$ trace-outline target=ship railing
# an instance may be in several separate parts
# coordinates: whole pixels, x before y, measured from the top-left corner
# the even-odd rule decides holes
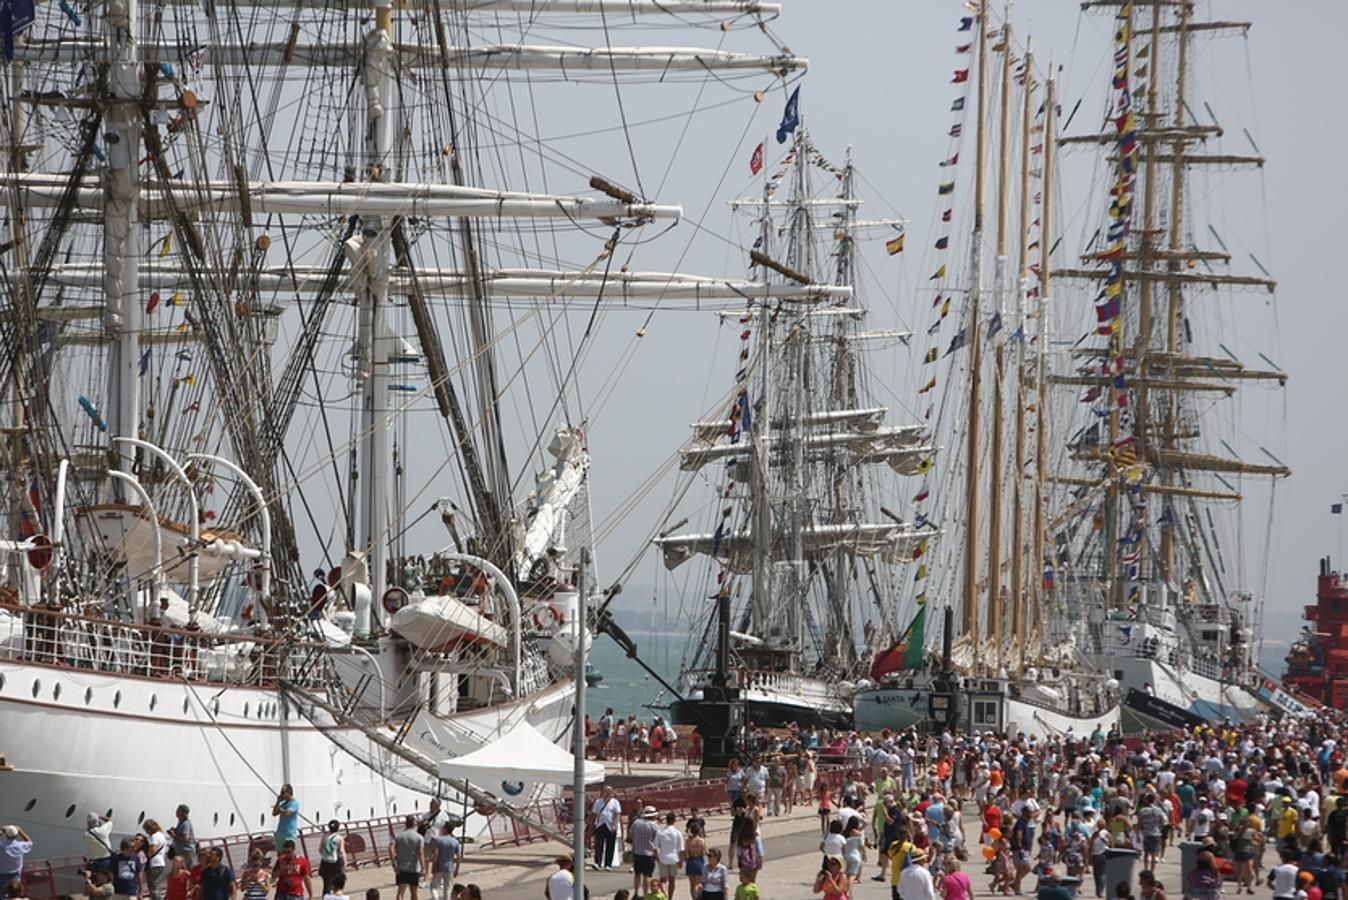
[[[799,675],[768,670],[737,668],[741,689],[763,688],[788,693],[793,692],[802,693],[808,682]],[[714,674],[715,669],[707,668],[686,671],[685,676],[686,681],[691,684],[700,684],[706,678]]]
[[[314,666],[306,651],[326,649],[320,645],[268,636],[208,633],[198,629],[142,624],[76,614],[43,606],[5,608],[21,625],[7,640],[0,640],[0,659],[112,674],[211,683],[270,685],[282,679],[302,683],[322,683],[323,666]]]

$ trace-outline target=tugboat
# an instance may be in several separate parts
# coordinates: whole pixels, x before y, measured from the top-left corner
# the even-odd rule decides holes
[[[1304,619],[1308,623],[1301,636],[1292,646],[1286,659],[1287,669],[1283,681],[1287,688],[1300,693],[1310,699],[1339,710],[1348,709],[1348,574],[1333,571],[1330,557],[1321,558],[1317,583],[1317,604],[1304,607]]]

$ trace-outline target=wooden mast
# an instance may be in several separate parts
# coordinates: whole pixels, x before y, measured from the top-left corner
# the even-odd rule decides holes
[[[1180,265],[1177,255],[1182,246],[1184,154],[1185,143],[1177,139],[1171,153],[1173,160],[1169,248],[1172,255],[1167,267],[1172,275],[1178,272]],[[1183,128],[1184,124],[1188,38],[1190,7],[1186,4],[1181,6],[1179,14],[1176,89],[1174,124],[1176,128]],[[1166,349],[1172,360],[1179,351],[1178,329],[1182,299],[1179,281],[1171,277],[1169,286]],[[1172,452],[1176,447],[1178,393],[1172,392],[1167,401],[1162,440],[1164,449]],[[1162,530],[1160,574],[1166,584],[1173,578],[1174,525]],[[1169,487],[1174,483],[1170,467],[1161,467],[1162,484]]]
[[[1049,335],[1048,307],[1050,292],[1053,198],[1053,184],[1056,133],[1055,80],[1050,66],[1045,91],[1043,186],[1039,239],[1040,243],[1039,295],[1037,304],[1036,393],[1035,475],[1033,505],[1033,556],[1037,566],[1045,566],[1046,532],[1046,516],[1044,490],[1047,480],[1046,476],[1048,385],[1046,360]],[[1036,579],[1033,629],[1040,654],[1043,646],[1043,609],[1045,601],[1042,573]]]
[[[975,91],[976,118],[974,227],[971,254],[971,284],[968,301],[970,313],[966,321],[969,329],[970,361],[969,397],[966,450],[966,535],[963,604],[964,631],[970,638],[972,654],[972,671],[980,669],[978,599],[979,547],[979,441],[981,374],[981,341],[978,327],[980,303],[984,196],[986,93],[986,0],[982,1],[975,16],[977,30],[977,77]]]
[[[1109,481],[1106,487],[1104,545],[1106,583],[1109,594],[1109,608],[1120,609],[1123,605],[1123,580],[1120,576],[1118,545],[1119,501],[1120,492],[1114,469],[1116,461],[1111,457],[1110,468],[1105,477]],[[1112,376],[1108,381],[1108,439],[1111,452],[1116,447],[1120,437],[1119,391]],[[1129,2],[1124,9],[1126,35],[1125,46],[1131,46],[1133,19],[1133,7]],[[1119,295],[1120,301],[1126,295],[1126,281],[1120,264]],[[1118,162],[1120,178],[1116,183],[1121,184],[1124,162],[1122,153]],[[1115,198],[1116,203],[1124,200],[1121,195]],[[1131,54],[1127,65],[1132,66]]]
[[[1139,329],[1133,349],[1134,369],[1137,375],[1135,390],[1134,432],[1138,460],[1147,460],[1149,439],[1148,431],[1150,398],[1148,388],[1153,325],[1153,279],[1142,277],[1139,281]],[[1143,225],[1137,248],[1137,269],[1142,272],[1150,272],[1157,234],[1155,225],[1156,209],[1157,142],[1148,140],[1143,163],[1146,171],[1143,199]],[[1146,108],[1142,116],[1147,129],[1160,127],[1157,90],[1160,58],[1160,9],[1153,3],[1148,62],[1149,74],[1146,93]],[[1143,528],[1137,543],[1139,581],[1145,576],[1147,529]]]
[[[1014,457],[1012,484],[1012,550],[1010,595],[1012,599],[1014,643],[1020,667],[1023,671],[1026,658],[1024,567],[1025,548],[1023,490],[1025,479],[1026,396],[1025,329],[1029,258],[1031,127],[1033,87],[1033,57],[1028,39],[1024,63],[1024,89],[1022,102],[1019,228],[1019,245],[1016,320],[1020,338],[1016,345],[1016,385]]]
[[[997,673],[1001,673],[1005,663],[1005,649],[1003,629],[1004,613],[1001,594],[1003,496],[1004,378],[1005,370],[1003,341],[997,341],[994,350],[994,367],[990,453],[988,607]],[[1005,316],[1007,283],[1008,177],[1010,149],[1009,113],[1012,52],[1011,47],[1011,26],[1008,14],[1001,30],[1002,64],[1000,86],[997,218],[997,255],[995,261],[996,316]]]

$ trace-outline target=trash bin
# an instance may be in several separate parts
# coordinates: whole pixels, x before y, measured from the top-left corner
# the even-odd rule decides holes
[[[1106,852],[1105,872],[1106,898],[1113,898],[1117,896],[1117,887],[1121,882],[1128,885],[1130,894],[1133,886],[1134,870],[1136,861],[1140,856],[1139,851],[1128,848],[1108,848]]]
[[[1181,872],[1179,889],[1176,893],[1182,894],[1186,890],[1189,883],[1189,875],[1196,867],[1196,859],[1203,846],[1202,842],[1194,841],[1180,841],[1179,846],[1181,853]]]

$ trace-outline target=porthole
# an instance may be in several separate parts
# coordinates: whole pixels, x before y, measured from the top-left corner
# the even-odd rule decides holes
[[[259,825],[261,826],[265,825],[266,818],[264,813],[259,816]]]
[[[220,703],[218,699],[215,699],[212,704],[213,715],[218,718],[220,709]]]
[[[349,822],[351,818],[351,810],[347,808],[346,813],[346,817]]]
[[[73,815],[77,807],[76,804],[71,804],[65,812],[64,817],[68,819]]]
[[[230,813],[229,820],[229,826],[233,827],[235,820],[235,813]],[[216,813],[216,818],[218,822],[218,813]]]
[[[84,696],[84,702],[88,705],[91,703],[93,695],[93,691],[91,687],[87,687]]]
[[[213,825],[218,825],[219,819],[219,813],[215,812],[213,815]]]
[[[5,685],[5,676],[2,674],[0,674],[0,690],[3,690]]]
[[[33,798],[25,805],[24,810],[26,812],[30,811],[36,806],[37,802],[37,798]]]
[[[32,696],[35,698],[40,694],[41,686],[40,679],[35,679],[33,683],[32,690]]]
[[[139,814],[137,818],[137,825],[142,824],[144,820],[146,815],[145,811],[142,810]]]
[[[370,810],[370,818],[373,819],[375,815],[375,811],[373,807],[371,807]]]
[[[152,694],[150,699],[149,706],[150,710],[154,710],[157,705],[157,694]]]
[[[114,809],[110,808],[106,811],[106,817],[110,819],[113,817],[113,810]]]
[[[183,712],[184,714],[188,713],[189,709],[189,697],[184,697],[182,705]]]
[[[61,684],[58,682],[54,684],[53,691],[53,700],[59,700],[62,690]]]
[[[122,695],[120,690],[115,692],[113,702],[114,708],[119,708]]]
[[[243,710],[243,717],[246,718],[249,716],[250,706],[246,701]]]
[[[396,816],[397,812],[397,803],[395,800],[392,804],[392,811]]]

